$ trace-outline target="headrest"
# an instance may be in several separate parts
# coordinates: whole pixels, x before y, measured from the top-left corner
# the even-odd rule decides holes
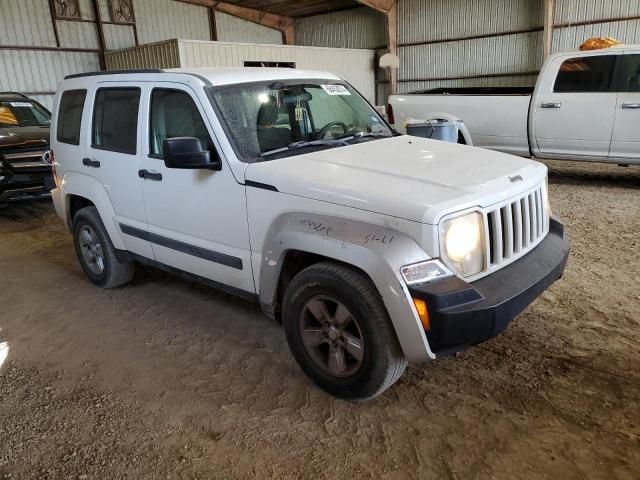
[[[261,104],[258,112],[257,119],[257,124],[260,126],[272,125],[277,121],[279,109],[277,103],[276,99],[273,95],[269,95],[267,102]]]

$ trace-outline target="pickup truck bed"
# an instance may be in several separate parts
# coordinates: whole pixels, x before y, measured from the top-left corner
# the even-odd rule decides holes
[[[529,156],[530,152],[527,129],[529,105],[533,94],[533,87],[513,87],[491,88],[480,87],[476,88],[441,88],[414,92],[409,94],[397,95],[395,101],[403,103],[400,108],[393,107],[395,115],[395,125],[398,131],[405,132],[405,123],[409,118],[421,119],[436,116],[440,113],[446,113],[462,119],[472,135],[474,146],[498,150],[521,156]],[[500,128],[493,122],[495,118],[500,118]]]

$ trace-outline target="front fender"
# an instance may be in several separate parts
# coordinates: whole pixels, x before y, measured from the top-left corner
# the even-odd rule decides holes
[[[416,242],[404,234],[381,226],[324,215],[301,213],[287,213],[278,218],[271,226],[265,240],[260,270],[259,291],[261,303],[268,306],[274,305],[277,292],[278,281],[287,251],[295,250],[320,255],[357,267],[370,277],[381,296],[389,315],[404,354],[410,362],[421,362],[435,357],[429,346],[425,333],[406,286],[400,274],[400,267],[430,258]]]
[[[116,226],[114,219],[116,215],[108,195],[103,185],[93,177],[79,172],[69,171],[64,174],[60,187],[62,194],[62,203],[64,211],[65,221],[69,229],[71,229],[71,220],[69,210],[69,200],[71,195],[75,195],[86,198],[94,204],[98,211],[106,229],[115,248],[121,250],[126,249],[122,240],[119,229]]]

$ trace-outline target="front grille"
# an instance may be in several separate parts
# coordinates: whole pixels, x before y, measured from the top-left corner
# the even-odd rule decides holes
[[[485,272],[491,272],[515,260],[533,249],[546,235],[549,229],[549,214],[547,204],[547,197],[546,186],[542,184],[515,198],[510,199],[500,204],[494,205],[484,210],[485,222],[485,257],[487,261]]]
[[[15,150],[8,153],[4,153],[0,152],[2,158],[8,166],[18,172],[23,170],[40,169],[50,167],[47,163],[42,160],[42,155],[46,150],[40,148],[36,149]]]

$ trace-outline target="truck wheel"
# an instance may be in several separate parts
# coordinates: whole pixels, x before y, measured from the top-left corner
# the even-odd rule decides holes
[[[134,266],[132,262],[122,261],[117,258],[115,250],[98,212],[96,208],[92,206],[83,208],[76,213],[73,220],[73,234],[75,251],[82,268],[89,279],[95,284],[104,288],[112,288],[129,282],[133,276]]]
[[[304,372],[316,385],[339,398],[358,400],[363,400],[375,397],[395,383],[406,369],[407,361],[403,355],[381,299],[371,281],[361,273],[341,265],[327,262],[313,265],[305,269],[295,276],[286,289],[283,301],[283,322],[289,347],[296,360]]]

